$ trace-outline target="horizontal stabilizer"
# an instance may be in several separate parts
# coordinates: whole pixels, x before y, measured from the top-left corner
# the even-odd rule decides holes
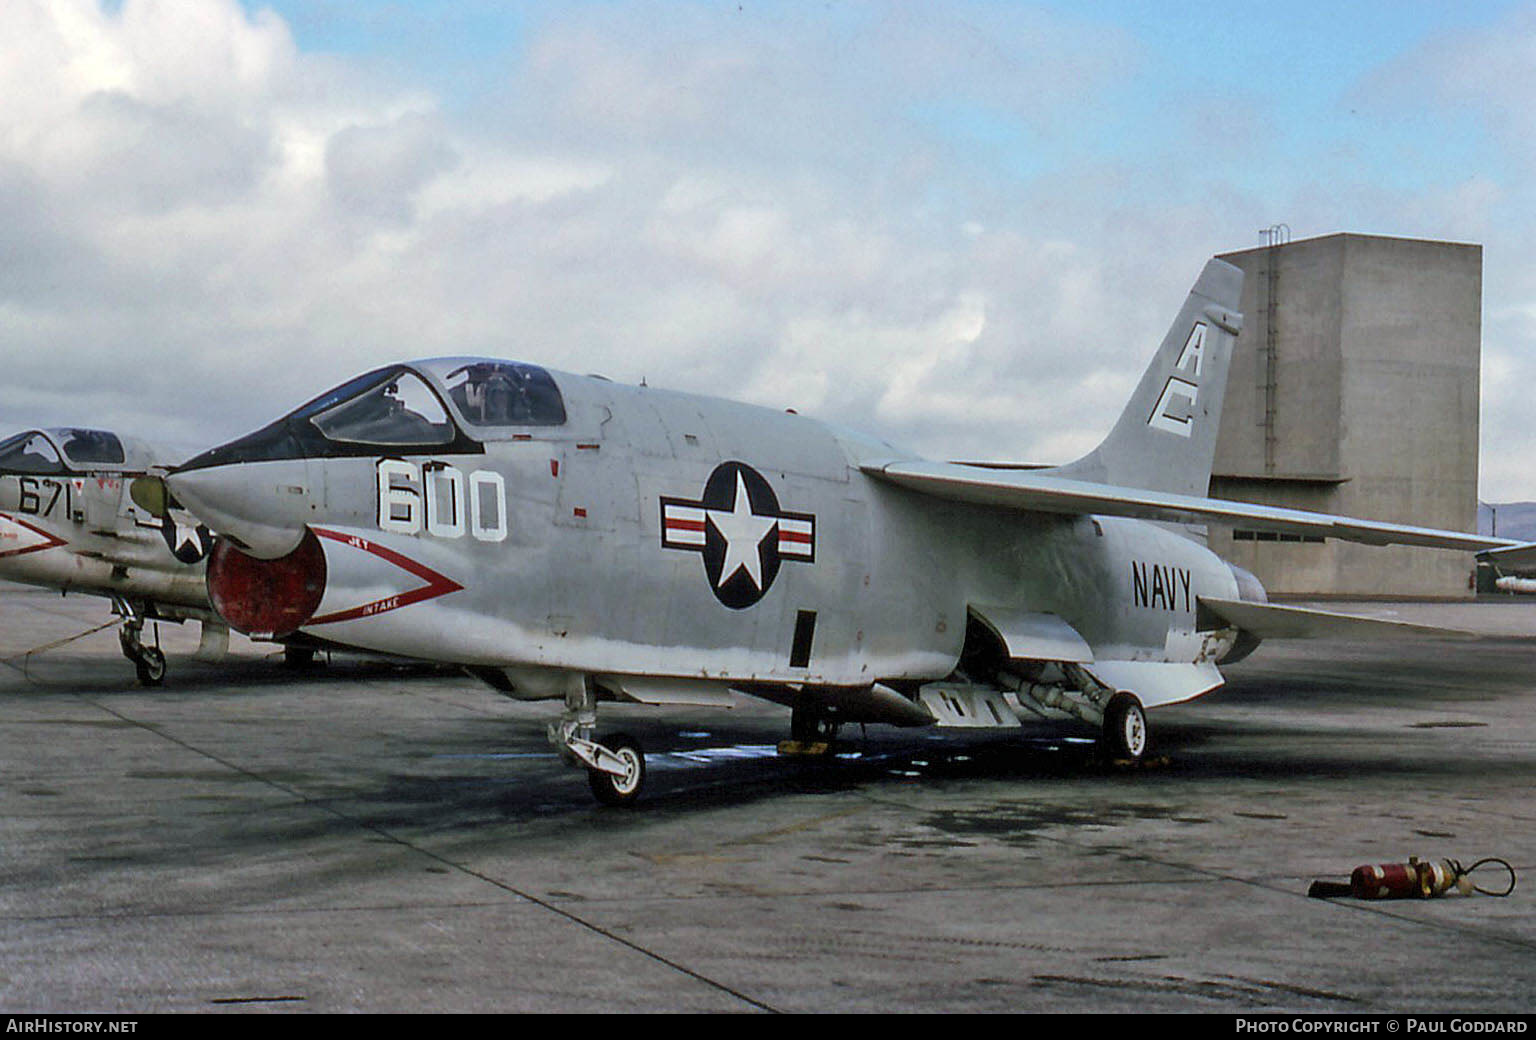
[[[1516,546],[1522,543],[1459,532],[1376,521],[1204,497],[1167,493],[1067,479],[1039,471],[986,469],[962,464],[912,460],[865,464],[861,468],[869,476],[921,493],[948,500],[1024,511],[1082,515],[1092,514],[1181,523],[1239,525],[1243,528],[1331,538],[1376,545],[1403,545],[1480,552]]]
[[[1478,637],[1475,633],[1438,627],[1265,603],[1199,597],[1198,602],[1202,617],[1201,628],[1218,627],[1205,617],[1209,614],[1219,621],[1247,632],[1263,640],[1296,639],[1345,639],[1376,640],[1436,638],[1473,639]]]

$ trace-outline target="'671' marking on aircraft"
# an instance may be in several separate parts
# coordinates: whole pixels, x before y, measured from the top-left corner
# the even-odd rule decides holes
[[[1139,758],[1148,748],[1145,709],[1195,698],[1222,683],[1219,665],[1251,651],[1261,638],[1340,627],[1402,635],[1412,628],[1270,605],[1255,578],[1223,561],[1179,526],[1218,523],[1363,541],[1473,550],[1509,544],[1472,535],[1205,498],[1233,340],[1239,328],[1240,271],[1212,260],[1201,274],[1120,418],[1098,449],[1073,464],[1044,470],[938,463],[801,416],[489,359],[441,359],[391,365],[341,384],[259,431],[196,457],[167,478],[172,492],[220,535],[207,576],[219,612],[243,631],[305,634],[374,650],[457,664],[515,698],[564,700],[551,737],[606,802],[633,800],[644,782],[644,756],[632,737],[594,734],[600,700],[726,706],[737,691],[789,705],[792,737],[803,745],[821,741],[846,722],[1012,727],[1034,718],[1077,719],[1099,728],[1115,754]]]

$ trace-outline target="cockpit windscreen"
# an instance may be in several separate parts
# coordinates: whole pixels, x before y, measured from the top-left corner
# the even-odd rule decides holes
[[[395,370],[358,392],[309,416],[310,422],[332,441],[399,447],[441,445],[454,440],[455,431],[443,405],[420,377],[407,371]]]
[[[59,439],[61,448],[67,460],[78,466],[97,464],[119,465],[125,463],[125,453],[121,440],[114,434],[108,431],[68,428],[49,431]]]
[[[0,442],[0,471],[27,474],[55,474],[63,472],[65,468],[57,452],[51,442],[39,432],[33,431],[13,436]]]

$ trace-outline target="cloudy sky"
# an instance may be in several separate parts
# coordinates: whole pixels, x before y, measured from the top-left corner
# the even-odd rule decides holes
[[[1063,462],[1092,446],[1109,426],[1206,257],[1260,244],[1259,228],[1284,221],[1298,238],[1343,231],[1482,243],[1484,247],[1483,499],[1536,499],[1536,82],[1536,3],[1489,2],[1089,3],[898,2],[564,2],[276,0],[3,0],[0,28],[0,428],[90,423],[199,448],[245,432],[356,372],[394,359],[481,353],[784,407],[866,428],[931,455]]]

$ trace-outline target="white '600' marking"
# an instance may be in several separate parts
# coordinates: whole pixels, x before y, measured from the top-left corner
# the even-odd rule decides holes
[[[431,461],[424,465],[397,459],[384,459],[377,464],[378,496],[378,525],[382,531],[416,536],[423,531],[435,537],[460,538],[467,532],[476,540],[499,543],[508,536],[505,483],[502,476],[494,471],[476,470],[466,476],[454,466]]]

